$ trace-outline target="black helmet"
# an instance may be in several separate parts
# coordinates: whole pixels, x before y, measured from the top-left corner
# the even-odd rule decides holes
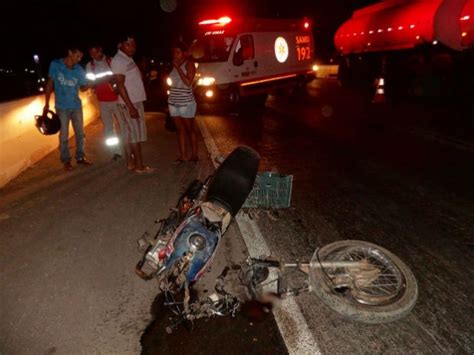
[[[40,115],[35,116],[36,123],[35,125],[42,134],[47,135],[52,135],[57,133],[60,129],[61,125],[60,120],[58,115],[52,111],[48,111],[39,116]]]

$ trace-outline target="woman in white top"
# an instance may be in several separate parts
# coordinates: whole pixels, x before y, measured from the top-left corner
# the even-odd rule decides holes
[[[177,129],[177,136],[180,155],[173,163],[178,164],[185,161],[189,161],[198,162],[197,143],[195,121],[196,107],[196,103],[193,92],[193,83],[196,71],[195,65],[192,57],[188,54],[187,47],[181,42],[176,42],[172,47],[172,58],[173,68],[170,74],[171,83],[168,101],[170,115],[174,122]],[[190,140],[192,151],[192,155],[188,158],[186,151],[186,140]]]

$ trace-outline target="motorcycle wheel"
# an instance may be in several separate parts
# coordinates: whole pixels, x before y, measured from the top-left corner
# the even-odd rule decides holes
[[[347,240],[331,243],[316,251],[311,262],[311,267],[309,272],[311,289],[327,306],[349,319],[367,323],[385,323],[397,320],[408,314],[415,305],[418,295],[418,288],[416,280],[412,272],[405,263],[392,253],[384,248],[368,242],[353,240]],[[335,267],[325,268],[314,266],[323,261],[366,261],[371,271],[366,273],[360,268]],[[338,282],[342,280],[350,280],[347,284]]]

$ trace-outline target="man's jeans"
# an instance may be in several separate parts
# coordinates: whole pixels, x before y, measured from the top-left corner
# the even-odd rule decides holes
[[[75,136],[76,146],[76,152],[75,156],[76,160],[80,160],[84,158],[84,134],[83,115],[82,108],[78,109],[56,109],[56,113],[57,113],[61,122],[61,127],[59,136],[60,152],[60,159],[62,163],[70,162],[71,158],[70,156],[68,144],[69,134],[69,122],[72,121]]]

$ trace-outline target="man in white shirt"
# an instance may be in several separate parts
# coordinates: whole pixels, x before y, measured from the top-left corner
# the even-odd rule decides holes
[[[146,126],[144,116],[144,108],[143,103],[146,99],[146,94],[141,74],[139,69],[132,58],[136,51],[136,43],[133,36],[128,35],[121,38],[118,47],[117,54],[113,57],[111,65],[116,81],[119,94],[119,107],[121,130],[125,140],[124,148],[125,148],[128,169],[140,174],[150,173],[156,170],[147,166],[143,163],[142,152],[142,143],[146,141]]]

